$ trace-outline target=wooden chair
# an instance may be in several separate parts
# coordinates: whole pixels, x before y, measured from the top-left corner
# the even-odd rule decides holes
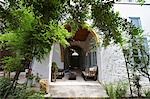
[[[93,67],[86,68],[85,71],[82,71],[82,74],[85,80],[89,79],[87,78],[92,78],[93,80],[97,80],[97,71],[98,67],[97,66],[93,66]]]

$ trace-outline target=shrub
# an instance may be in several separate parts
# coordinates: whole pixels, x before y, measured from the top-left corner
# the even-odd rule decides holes
[[[105,85],[105,89],[107,94],[110,98],[111,99],[115,99],[115,94],[117,93],[115,93],[113,84],[108,84],[110,85]]]
[[[150,98],[150,89],[146,90],[144,92],[145,96]]]
[[[9,78],[5,78],[3,77],[1,78],[0,79],[0,97],[4,96],[5,93],[11,84],[11,80]]]
[[[34,94],[28,97],[27,99],[36,99],[34,98],[39,99],[44,99],[44,95],[43,95],[40,93],[34,93]]]
[[[111,99],[120,99],[125,96],[125,95],[127,92],[127,84],[125,83],[119,83],[115,84],[108,84],[104,86],[107,94],[110,98]]]
[[[23,86],[17,86],[13,93],[10,95],[9,94],[9,99],[35,99],[36,96],[36,99],[43,99],[42,96],[43,98],[43,93],[42,92],[38,92],[30,88],[27,88],[27,89]]]
[[[121,99],[121,97],[124,97],[126,95],[127,91],[127,84],[125,83],[118,83],[116,87],[116,97],[117,99]]]
[[[25,96],[26,92],[26,89],[24,87],[20,86],[19,87],[17,86],[13,92],[8,96],[10,99],[25,99],[26,98],[26,94]]]
[[[52,62],[52,68],[51,66],[52,76],[52,81],[56,81],[58,69],[58,67],[56,63],[57,62]]]

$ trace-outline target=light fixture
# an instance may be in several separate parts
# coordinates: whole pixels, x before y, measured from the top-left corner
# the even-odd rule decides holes
[[[79,55],[75,50],[72,54],[72,56],[79,56]]]

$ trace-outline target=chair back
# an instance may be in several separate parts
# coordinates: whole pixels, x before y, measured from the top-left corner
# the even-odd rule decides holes
[[[97,72],[97,66],[92,66],[94,67],[90,67],[89,70],[89,75],[92,76],[96,76]]]

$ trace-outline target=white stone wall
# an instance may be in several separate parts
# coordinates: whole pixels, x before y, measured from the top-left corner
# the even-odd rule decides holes
[[[39,73],[40,78],[44,79],[48,79],[49,77],[49,55],[50,54],[46,55],[44,59],[41,60],[41,62],[38,62],[38,61],[34,59],[32,67],[32,71],[35,76],[37,72],[38,73]]]
[[[100,65],[99,72],[99,78],[100,82],[105,83],[109,83],[113,82],[112,83],[117,81],[121,81],[119,80],[123,81],[127,79],[127,75],[124,59],[122,52],[119,46],[115,45],[111,45],[109,46],[105,49],[106,48],[100,48],[101,52],[98,52],[97,59],[99,60],[100,58],[100,61],[98,61],[98,65]]]
[[[60,45],[59,44],[55,44],[54,47],[52,59],[52,61],[57,63],[57,65],[60,69],[64,69],[64,62],[61,61],[61,52]]]
[[[149,14],[150,9],[150,5],[143,5],[141,6],[142,5],[132,4],[127,4],[123,3],[125,4],[121,3],[123,4],[115,4],[114,6],[114,10],[117,12],[119,12],[121,17],[128,19],[128,22],[129,20],[130,22],[129,17],[140,17],[141,25],[141,27],[144,31],[144,38],[145,36],[148,40],[149,50],[150,48],[150,12]],[[140,83],[144,86],[145,86],[149,85],[148,80],[149,79],[142,78],[141,79]],[[149,3],[150,4],[150,0],[148,3],[148,0],[146,0],[148,4]],[[150,50],[149,51],[150,53]]]

